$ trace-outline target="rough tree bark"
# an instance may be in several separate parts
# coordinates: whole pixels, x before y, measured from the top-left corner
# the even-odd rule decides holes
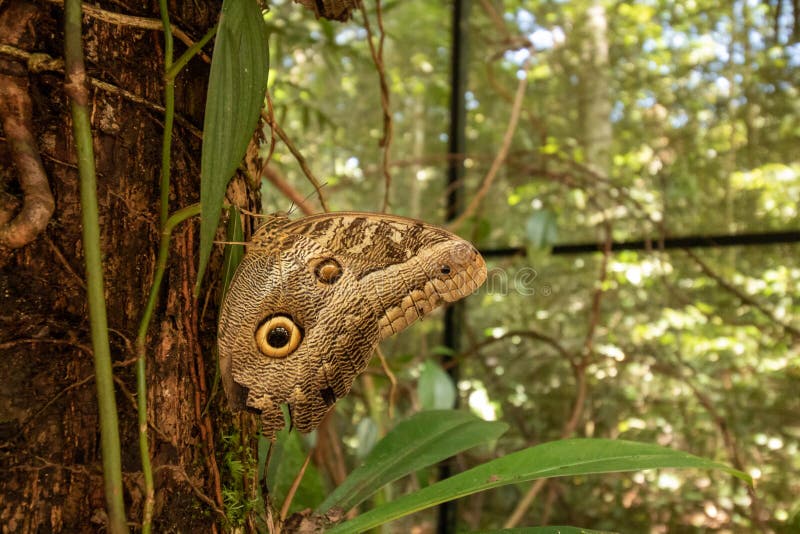
[[[0,524],[3,532],[82,532],[102,529],[105,517],[96,402],[84,285],[78,182],[68,103],[63,90],[63,68],[30,52],[63,58],[63,6],[57,0],[26,2],[36,11],[22,40],[12,43],[6,30],[0,28],[0,49],[0,73],[26,76],[33,105],[34,134],[55,200],[55,214],[45,229],[28,247],[0,250]],[[84,44],[89,76],[109,85],[91,90],[92,121],[96,158],[108,312],[117,381],[126,505],[131,523],[141,522],[143,492],[134,401],[135,382],[132,345],[153,275],[159,236],[158,188],[163,114],[157,108],[163,104],[163,33],[133,26],[130,20],[114,20],[109,11],[159,20],[157,2],[114,1],[97,3],[84,19]],[[221,501],[220,478],[214,445],[230,419],[216,413],[221,400],[214,397],[206,413],[215,367],[214,355],[216,286],[197,300],[193,298],[199,225],[195,222],[181,225],[174,235],[167,275],[148,341],[148,363],[150,440],[156,479],[155,528],[157,532],[214,530]],[[173,138],[171,210],[198,201],[200,137],[209,66],[195,57],[176,81],[177,120]],[[171,21],[196,40],[216,22],[221,2],[170,1]],[[23,198],[6,133],[0,130],[0,191]],[[25,0],[0,0],[0,15],[23,4]],[[218,261],[212,260],[208,279],[215,280]],[[176,40],[176,56],[186,48]]]

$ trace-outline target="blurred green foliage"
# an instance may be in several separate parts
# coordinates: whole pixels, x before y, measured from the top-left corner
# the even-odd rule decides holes
[[[633,475],[551,480],[533,503],[521,524],[569,524],[634,532],[685,532],[709,530],[791,532],[800,508],[800,427],[799,252],[797,245],[659,252],[659,236],[798,229],[800,108],[800,53],[789,2],[648,1],[635,3],[524,1],[472,2],[465,195],[474,194],[500,146],[518,77],[524,69],[529,81],[522,117],[507,160],[474,219],[459,231],[483,248],[578,242],[603,242],[608,228],[614,240],[653,238],[653,251],[611,254],[602,277],[603,255],[555,256],[530,246],[528,256],[493,260],[487,285],[469,300],[456,390],[462,402],[485,418],[500,418],[512,426],[494,448],[463,456],[463,468],[561,435],[575,405],[579,372],[585,373],[586,397],[572,435],[629,439],[662,444],[740,467],[756,478],[756,503],[742,483],[723,473],[649,471]],[[334,210],[380,208],[384,184],[380,171],[382,125],[378,75],[369,53],[360,13],[348,25],[318,20],[286,0],[272,3],[267,19],[270,30],[270,89],[277,119],[308,160]],[[391,212],[440,223],[444,213],[450,58],[449,2],[383,2],[386,32],[385,71],[390,89],[393,122]],[[427,362],[441,353],[440,322],[434,316],[382,345],[400,384],[394,397],[377,361],[369,371],[373,387],[357,381],[353,394],[339,402],[336,419],[352,468],[359,445],[358,422],[382,413],[374,427],[389,428],[389,403],[396,417],[420,409],[419,383],[441,378]],[[604,7],[608,61],[599,83],[606,84],[611,132],[609,162],[599,171],[586,161],[591,137],[584,127],[589,88],[582,23],[591,5]],[[459,516],[466,529],[500,528],[528,487],[503,487],[462,501]],[[272,162],[302,194],[313,192],[289,152],[278,142]],[[289,201],[265,184],[265,211],[287,210]],[[430,483],[420,477],[396,485],[387,496]],[[432,523],[428,511],[397,528]]]

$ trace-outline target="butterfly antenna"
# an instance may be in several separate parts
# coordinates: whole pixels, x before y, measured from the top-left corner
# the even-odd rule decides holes
[[[239,208],[239,212],[240,211],[245,214],[256,218],[269,218],[271,215],[260,213],[254,212],[243,208]]]

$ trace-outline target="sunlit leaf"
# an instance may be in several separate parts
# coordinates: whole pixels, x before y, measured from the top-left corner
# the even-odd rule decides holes
[[[356,429],[357,447],[355,453],[356,453],[356,457],[360,459],[366,457],[368,453],[372,450],[379,437],[379,428],[371,417],[366,417],[358,423]]]
[[[420,375],[418,383],[418,393],[421,406],[423,410],[445,409],[449,409],[454,406],[457,392],[452,379],[436,362],[429,359],[424,362]]]
[[[505,485],[552,477],[630,471],[658,468],[694,468],[723,470],[751,484],[752,480],[748,475],[722,464],[656,445],[619,440],[597,439],[570,439],[541,444],[491,461],[380,506],[329,530],[333,534],[361,532],[409,514],[455,499],[481,491]]]
[[[540,210],[533,213],[528,219],[526,223],[526,237],[534,248],[546,248],[555,244],[558,238],[558,232],[556,216],[551,210]]]
[[[385,484],[473,447],[496,439],[509,428],[505,423],[484,421],[467,412],[451,410],[433,410],[418,413],[401,422],[376,445],[362,464],[351,473],[346,480],[317,507],[317,512],[324,512],[336,507],[349,510],[373,494]]]

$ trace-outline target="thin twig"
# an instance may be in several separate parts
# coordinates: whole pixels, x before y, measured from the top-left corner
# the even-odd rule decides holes
[[[390,383],[389,403],[388,410],[388,417],[391,421],[394,417],[394,408],[396,401],[397,390],[398,382],[396,377],[388,363],[387,359],[380,348],[376,346],[376,352],[379,358],[383,370]]]
[[[383,135],[378,145],[383,148],[382,159],[382,173],[384,177],[385,187],[383,202],[381,212],[387,212],[391,185],[390,162],[390,150],[393,137],[393,124],[390,107],[390,96],[389,87],[385,71],[384,57],[383,57],[385,37],[386,36],[383,22],[381,0],[376,0],[376,16],[379,32],[378,45],[377,50],[373,41],[373,33],[364,2],[359,2],[367,35],[367,40],[372,58],[379,76],[379,80],[383,118]]]
[[[497,11],[489,0],[480,0],[481,5],[489,19],[490,19],[498,32],[509,38],[509,32],[506,24],[503,18]]]
[[[463,353],[459,354],[454,360],[458,361],[466,357],[479,351],[487,346],[515,336],[520,337],[525,337],[541,341],[552,347],[557,353],[567,361],[571,361],[571,357],[568,351],[554,338],[545,334],[532,329],[527,330],[514,330],[506,332],[499,336],[486,339],[481,342],[476,344]]]
[[[527,75],[519,79],[516,91],[509,120],[500,149],[497,154],[479,189],[473,196],[470,202],[464,211],[453,221],[448,226],[449,230],[454,231],[458,229],[465,220],[473,215],[492,185],[496,177],[499,170],[504,163],[510,147],[518,123],[527,86],[528,80]]]
[[[198,299],[194,299],[190,281],[198,279],[194,262],[182,262],[183,272],[181,277],[182,281],[181,293],[189,308],[188,313],[183,313],[184,332],[188,332],[188,343],[192,348],[194,365],[189,365],[192,383],[196,386],[194,390],[194,399],[195,415],[206,450],[205,461],[215,493],[216,501],[220,507],[224,506],[220,473],[216,458],[214,442],[214,432],[210,415],[203,416],[203,397],[208,398],[205,380],[205,364],[201,348],[198,327],[199,322]],[[183,237],[185,241],[180,256],[185,257],[190,257],[195,249],[194,244],[195,233],[190,231],[185,233]]]
[[[778,325],[795,339],[800,339],[800,330],[792,325],[779,319],[774,312],[727,281],[704,262],[693,252],[689,249],[684,249],[684,252],[699,266],[703,273],[713,279],[716,283],[735,296],[744,304],[756,309],[773,322]]]
[[[155,472],[165,469],[173,471],[181,475],[198,498],[204,503],[215,513],[223,519],[227,519],[223,510],[209,497],[202,492],[200,488],[196,485],[182,466],[170,465],[160,465],[155,468]]]
[[[310,449],[301,468],[288,491],[280,512],[280,519],[282,523],[288,515],[288,512],[294,497],[311,459],[313,449]]]
[[[31,53],[6,44],[0,44],[0,54],[27,61],[27,67],[30,73],[51,72],[64,74],[64,61],[59,58],[54,58],[44,53]],[[129,91],[109,83],[87,76],[88,83],[95,88],[143,106],[160,114],[164,114],[165,108],[159,104],[150,101]],[[183,116],[176,114],[175,120],[196,138],[202,139],[202,132]],[[68,165],[65,161],[61,163]]]
[[[90,4],[84,4],[83,8],[83,12],[86,16],[112,24],[122,26],[149,30],[162,31],[164,30],[161,19],[149,18],[118,13],[109,11]],[[170,27],[174,35],[181,41],[189,47],[193,46],[195,43],[184,31],[171,23]],[[211,60],[209,56],[202,52],[198,54],[203,60],[203,61],[210,64]],[[64,5],[63,0],[47,0],[58,5]]]
[[[741,456],[740,450],[735,437],[730,430],[728,422],[725,418],[716,408],[710,397],[706,394],[695,384],[693,380],[687,380],[683,377],[678,377],[681,381],[687,384],[694,394],[698,401],[706,410],[711,417],[718,429],[722,437],[728,456],[733,467],[741,471],[747,471]],[[746,488],[751,499],[751,518],[754,523],[759,526],[759,531],[766,532],[764,523],[762,519],[762,505],[760,500],[754,489],[751,485],[747,484]],[[679,355],[679,361],[694,373],[694,369],[682,360]]]
[[[562,439],[568,438],[574,433],[583,412],[588,390],[588,384],[586,378],[586,370],[593,354],[594,339],[601,315],[601,305],[604,292],[604,283],[607,277],[607,266],[611,254],[612,234],[610,226],[607,221],[605,225],[606,236],[600,270],[593,295],[588,329],[585,337],[581,356],[578,362],[573,363],[573,371],[576,382],[576,394],[570,417],[564,425],[561,434]],[[534,483],[520,500],[504,525],[504,528],[513,528],[522,520],[538,494],[546,484],[547,479],[540,479]]]
[[[274,119],[266,112],[262,110],[261,115],[264,120],[282,140],[295,158],[307,178],[311,183],[315,189],[320,203],[325,212],[329,211],[327,204],[322,193],[322,187],[317,179],[311,170],[301,152],[297,149],[288,136]]]
[[[308,202],[305,197],[289,184],[280,173],[278,170],[271,166],[265,165],[262,169],[262,175],[274,186],[306,215],[310,215],[316,212]]]
[[[64,267],[66,271],[70,274],[81,287],[86,291],[86,284],[82,277],[76,272],[58,247],[46,233],[44,238],[51,250],[58,260]]]

